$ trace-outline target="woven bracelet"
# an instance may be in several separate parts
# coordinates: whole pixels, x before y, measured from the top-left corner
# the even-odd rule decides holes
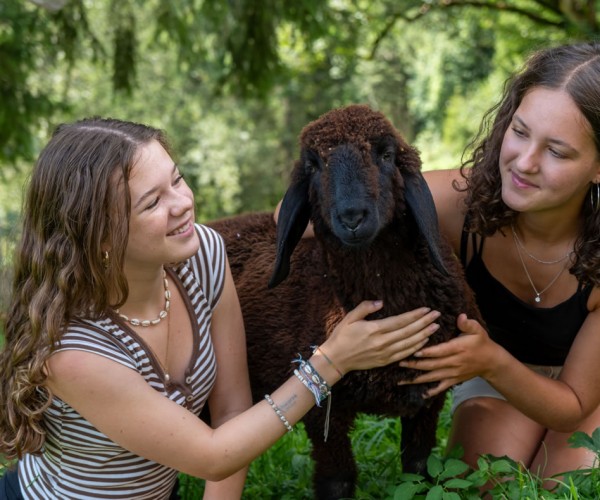
[[[294,374],[313,395],[317,406],[321,406],[321,402],[327,398],[331,393],[331,389],[327,383],[319,374],[309,361],[303,360],[301,356],[298,353],[298,358],[292,361],[299,364],[298,369],[294,369]]]
[[[323,400],[327,398],[327,408],[324,427],[324,440],[326,443],[328,437],[330,417],[332,396],[332,391],[327,383],[317,372],[309,361],[302,360],[302,357],[298,353],[298,359],[293,360],[294,363],[299,363],[299,368],[294,370],[294,374],[307,389],[312,393],[315,398],[316,405],[320,407]]]

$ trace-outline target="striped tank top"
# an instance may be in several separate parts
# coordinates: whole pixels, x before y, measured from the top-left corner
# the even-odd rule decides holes
[[[93,426],[65,402],[55,397],[44,414],[46,438],[41,454],[27,454],[19,461],[19,478],[21,490],[25,499],[165,499],[169,497],[177,475],[177,471],[133,454],[112,441]],[[162,376],[162,369],[152,352],[145,349],[138,336],[113,314],[97,320],[77,319],[70,323],[57,350],[79,350],[98,354],[137,371],[154,389],[178,404],[199,415],[215,383],[216,363],[210,335],[211,317],[223,289],[225,274],[225,252],[223,240],[214,230],[196,224],[201,243],[199,252],[187,261],[166,270],[182,293],[193,325],[193,355],[187,370],[184,384],[172,383],[165,387]]]

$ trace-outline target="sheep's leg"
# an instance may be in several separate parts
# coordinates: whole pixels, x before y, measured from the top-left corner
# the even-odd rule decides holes
[[[436,444],[436,434],[438,418],[439,414],[444,403],[444,395],[434,397],[431,401],[431,404],[421,409],[413,417],[402,417],[401,422],[401,456],[403,471],[420,474],[427,476],[427,459],[432,449]]]
[[[315,462],[315,466],[313,482],[315,491],[315,499],[320,500],[329,500],[345,498],[352,498],[354,494],[357,475],[357,471],[352,452],[350,439],[348,433],[354,418],[354,414],[331,416],[327,441],[324,441],[324,422],[325,408],[314,408],[304,419],[305,427],[308,435],[312,442],[312,456]]]

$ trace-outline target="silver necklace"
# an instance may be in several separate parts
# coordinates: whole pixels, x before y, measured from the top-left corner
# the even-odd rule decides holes
[[[134,326],[140,326],[145,327],[157,325],[163,319],[167,317],[170,309],[170,300],[171,296],[165,270],[163,267],[163,280],[165,303],[164,309],[159,312],[158,317],[152,320],[142,320],[135,318],[130,318],[126,315],[119,312],[119,308],[115,311],[121,318],[129,323]]]
[[[555,260],[547,261],[540,259],[528,252],[519,238],[516,232],[513,224],[511,224],[511,230],[515,241],[520,249],[530,258],[538,263],[548,265],[560,263],[570,257],[573,251],[569,251],[567,254],[560,258]]]
[[[558,273],[550,282],[545,288],[540,291],[537,290],[530,275],[522,256],[517,240],[516,235],[513,229],[514,240],[518,255],[527,278],[530,284],[536,295],[534,299],[536,303],[541,303],[541,295],[547,291],[558,279],[562,274],[566,268],[567,264],[561,267],[560,271]]]

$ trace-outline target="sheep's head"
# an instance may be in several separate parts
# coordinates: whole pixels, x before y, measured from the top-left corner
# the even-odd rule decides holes
[[[418,172],[420,168],[420,160],[417,151],[407,144],[384,115],[363,105],[354,105],[330,111],[304,128],[300,136],[301,156],[295,165],[292,183],[309,178],[308,194],[316,233],[324,237],[332,237],[345,247],[363,247],[371,243],[392,218],[405,210],[404,199],[394,193],[399,193],[404,189],[403,175]]]
[[[286,277],[289,271],[289,259],[311,217],[315,225],[315,233],[329,242],[351,248],[359,248],[370,244],[395,216],[401,215],[409,207],[416,217],[419,228],[430,233],[427,237],[437,240],[437,219],[431,195],[420,173],[420,159],[417,151],[408,145],[384,115],[363,105],[354,105],[333,110],[305,126],[300,137],[301,153],[292,173],[292,181],[283,201],[278,225],[277,264],[269,286],[274,286]]]

